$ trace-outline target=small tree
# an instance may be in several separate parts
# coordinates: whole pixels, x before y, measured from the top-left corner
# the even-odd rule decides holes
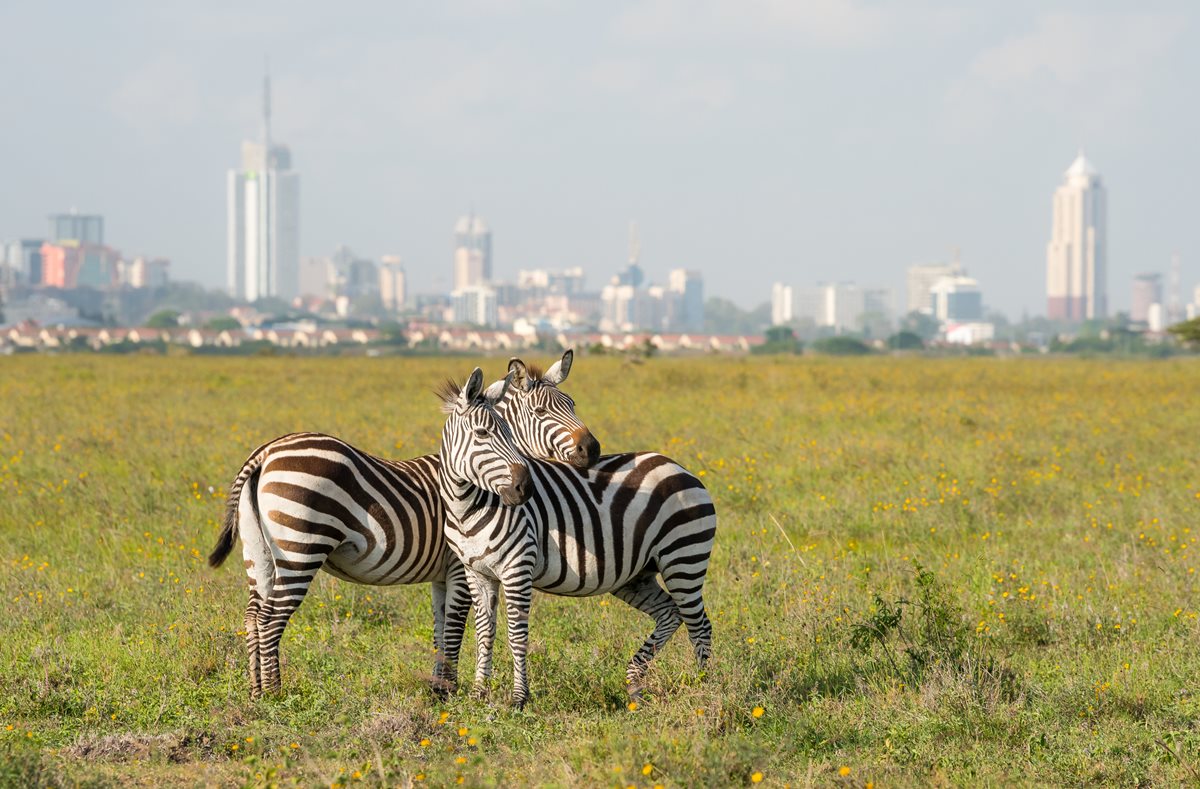
[[[751,348],[751,353],[756,355],[775,354],[800,353],[803,348],[803,343],[798,340],[793,329],[789,326],[772,326],[766,330],[764,344]]]
[[[205,325],[206,329],[217,331],[237,330],[242,328],[241,323],[235,318],[231,316],[225,315],[223,316],[216,316],[208,320]]]
[[[903,330],[890,336],[887,341],[888,348],[895,350],[918,350],[924,348],[924,342],[919,334],[909,330]]]
[[[820,339],[813,343],[813,350],[822,354],[843,356],[866,355],[871,353],[870,347],[858,339],[847,336],[836,336]]]
[[[1184,344],[1188,346],[1193,347],[1200,345],[1200,317],[1198,317],[1170,326],[1168,331]]]
[[[902,320],[900,328],[916,334],[923,340],[928,341],[935,337],[940,328],[939,322],[936,318],[918,311],[909,312]]]
[[[149,328],[161,329],[168,328],[176,328],[179,324],[179,311],[168,309],[164,309],[156,312],[149,316],[144,325]]]
[[[384,321],[379,324],[379,329],[381,342],[391,345],[402,345],[406,343],[405,327],[401,324],[395,321]]]

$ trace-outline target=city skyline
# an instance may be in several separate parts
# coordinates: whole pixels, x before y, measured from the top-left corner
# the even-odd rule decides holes
[[[901,288],[908,266],[947,260],[956,246],[986,287],[989,305],[1012,316],[1043,313],[1047,201],[1070,154],[1082,144],[1102,166],[1113,195],[1109,229],[1110,287],[1181,254],[1185,293],[1200,279],[1200,230],[1192,228],[1187,174],[1200,165],[1192,145],[1198,113],[1183,99],[1196,89],[1198,55],[1185,45],[1198,13],[1182,2],[1134,12],[1079,2],[965,10],[952,5],[861,4],[847,0],[795,12],[753,2],[739,8],[712,1],[689,12],[672,2],[633,2],[601,10],[532,9],[521,4],[452,5],[425,10],[375,8],[369,24],[321,16],[300,5],[248,12],[230,3],[199,11],[165,7],[147,15],[131,4],[79,8],[80,23],[63,28],[63,58],[38,58],[32,41],[16,40],[0,54],[0,77],[15,116],[49,118],[66,105],[90,118],[85,134],[71,123],[11,124],[0,131],[8,191],[0,199],[0,238],[15,239],[40,233],[46,210],[73,205],[104,216],[124,249],[170,256],[174,276],[216,287],[224,282],[225,195],[219,180],[238,141],[255,126],[260,100],[252,80],[264,51],[273,52],[280,135],[301,152],[305,176],[303,256],[323,255],[343,242],[373,258],[393,252],[405,257],[410,292],[450,291],[445,227],[472,204],[504,239],[494,262],[496,278],[511,279],[518,269],[578,266],[600,274],[620,263],[628,218],[641,221],[648,278],[661,282],[679,266],[702,271],[709,290],[749,307],[762,302],[772,281],[813,282],[838,278]],[[6,29],[37,29],[50,24],[49,11],[31,7],[0,10]],[[1130,309],[1127,287],[1114,288],[1110,312]],[[132,34],[144,47],[108,46]],[[36,80],[21,75],[36,61]]]

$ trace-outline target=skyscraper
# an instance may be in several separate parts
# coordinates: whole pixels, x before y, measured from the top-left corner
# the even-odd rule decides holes
[[[480,286],[490,282],[492,278],[491,240],[491,232],[482,221],[473,214],[460,218],[456,224],[454,233],[455,241],[453,277],[453,287],[455,291]]]
[[[1053,200],[1053,216],[1052,237],[1047,248],[1047,316],[1054,320],[1078,321],[1105,317],[1107,313],[1106,194],[1097,169],[1080,153],[1065,174],[1064,183],[1056,190]]]
[[[299,294],[299,175],[291,169],[291,154],[286,146],[274,144],[271,137],[270,76],[264,78],[262,141],[243,141],[241,169],[227,171],[227,284],[231,296],[250,301],[268,297],[290,300]]]
[[[773,325],[783,325],[791,322],[793,318],[793,287],[778,283],[774,283],[772,289],[772,296],[771,300]]]
[[[933,297],[930,290],[943,278],[957,276],[962,272],[958,262],[948,264],[915,265],[909,267],[907,273],[907,313],[918,312],[929,314],[933,313]]]
[[[674,295],[673,303],[678,309],[673,308],[669,316],[671,329],[677,331],[699,332],[704,329],[704,312],[703,279],[699,272],[682,269],[676,269],[669,272],[669,292]]]
[[[1130,318],[1133,322],[1148,322],[1152,306],[1156,304],[1161,306],[1163,302],[1163,287],[1161,274],[1155,273],[1144,273],[1135,276],[1133,285]]]
[[[104,244],[104,221],[101,215],[83,215],[73,209],[68,213],[49,215],[49,233],[48,240],[52,242],[67,241],[77,241],[83,243]]]
[[[385,255],[380,258],[379,273],[379,284],[382,302],[385,308],[392,311],[400,311],[404,308],[406,301],[406,275],[400,257],[395,255]]]

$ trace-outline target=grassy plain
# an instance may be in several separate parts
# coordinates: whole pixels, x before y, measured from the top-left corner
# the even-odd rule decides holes
[[[571,786],[1175,784],[1197,781],[1200,768],[1199,465],[1196,449],[1200,365],[1193,360],[1141,362],[1040,359],[656,359],[640,365],[602,357],[580,357],[566,387],[607,451],[655,448],[703,475],[718,504],[719,528],[706,594],[715,629],[714,659],[706,679],[698,677],[681,632],[650,671],[651,699],[628,709],[623,668],[651,623],[614,599],[536,598],[532,623],[532,703],[523,714],[505,707],[510,662],[502,647],[492,704],[461,695],[440,703],[426,689],[431,631],[427,587],[365,588],[322,576],[284,636],[284,694],[251,704],[239,635],[245,587],[236,561],[214,572],[202,560],[217,536],[223,492],[251,448],[276,435],[299,429],[325,430],[377,454],[403,457],[435,451],[441,418],[430,388],[443,376],[465,377],[473,360],[108,358],[61,356],[0,358],[0,783],[323,785],[554,785]],[[937,579],[919,588],[916,561]],[[498,377],[504,362],[488,359],[484,370]]]

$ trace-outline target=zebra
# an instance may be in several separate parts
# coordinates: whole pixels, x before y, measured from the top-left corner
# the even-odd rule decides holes
[[[589,429],[576,417],[574,400],[558,387],[567,379],[573,363],[573,350],[567,349],[560,359],[544,372],[516,357],[510,358],[508,370],[513,380],[503,401],[498,404],[498,409],[510,426],[520,448],[527,457],[560,459],[579,469],[590,468],[600,456],[600,445]]]
[[[278,648],[289,619],[302,602],[318,569],[345,580],[374,586],[431,582],[435,648],[434,687],[441,693],[452,692],[457,685],[457,660],[471,600],[463,568],[444,541],[444,510],[439,490],[440,456],[430,455],[399,461],[374,457],[335,437],[319,433],[294,433],[272,440],[254,450],[231,485],[226,502],[223,529],[208,560],[211,567],[222,565],[240,535],[250,595],[244,617],[252,699],[281,689]],[[557,409],[522,421],[528,433],[543,436],[573,462],[586,463],[595,440],[570,409]]]
[[[530,603],[533,589],[558,595],[582,597],[610,593],[654,619],[654,630],[629,662],[625,673],[630,695],[636,698],[650,661],[682,623],[686,624],[697,662],[703,671],[711,652],[711,625],[704,607],[702,591],[717,526],[713,501],[699,478],[662,454],[646,452],[603,456],[587,471],[557,461],[526,459],[531,488],[528,501],[518,508],[471,481],[471,463],[499,462],[510,456],[481,457],[469,431],[452,417],[442,432],[440,485],[447,513],[446,540],[465,566],[474,606],[477,646],[475,694],[484,696],[491,674],[498,591],[504,589],[509,645],[514,659],[513,702],[520,709],[529,699],[526,659]],[[443,390],[443,409],[452,414],[471,398],[450,386]],[[513,397],[508,407],[537,409],[536,399]],[[517,444],[507,447],[498,435],[492,446],[510,453]],[[524,416],[516,414],[512,424],[521,424]]]

